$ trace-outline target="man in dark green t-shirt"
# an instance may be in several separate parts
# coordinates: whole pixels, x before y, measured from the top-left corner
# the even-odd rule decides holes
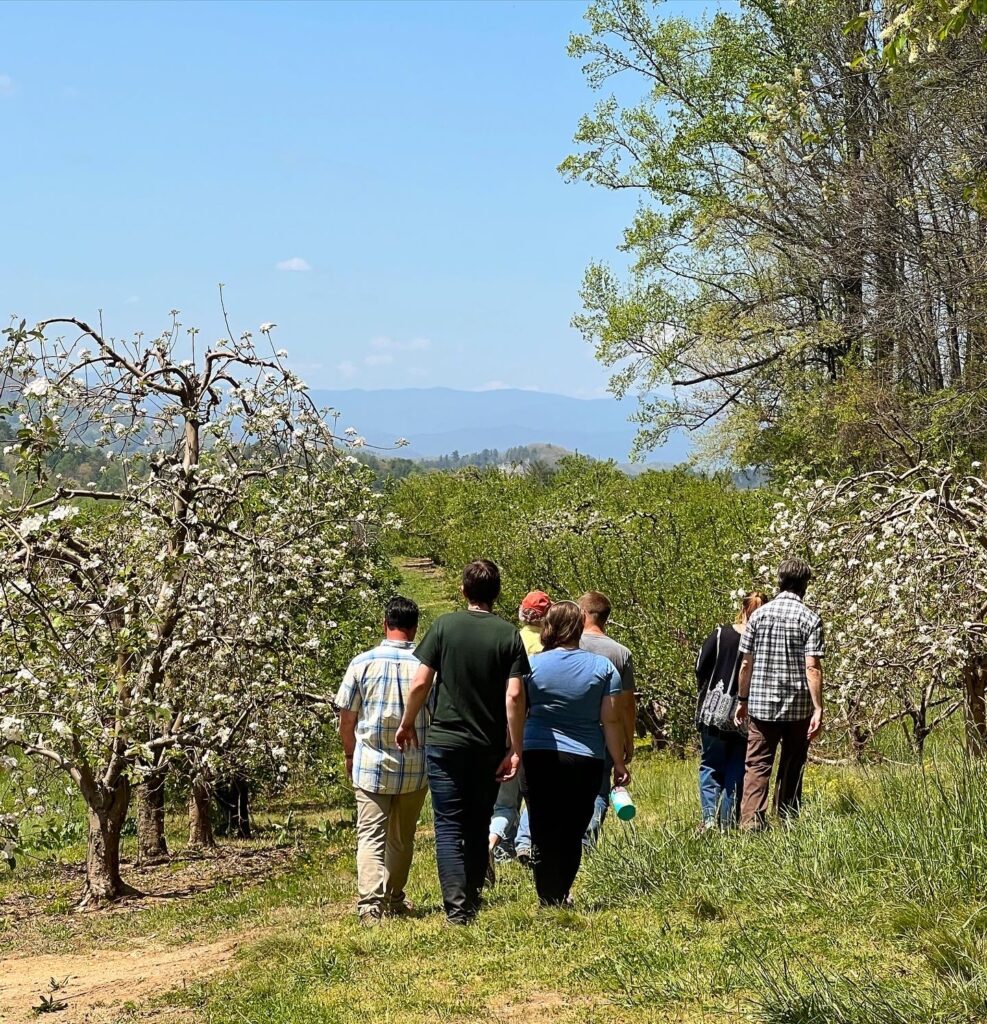
[[[519,630],[490,610],[500,591],[500,573],[496,564],[482,559],[464,568],[462,591],[468,603],[468,610],[450,613],[437,619],[414,653],[421,663],[411,688],[396,739],[402,750],[420,743],[414,723],[438,674],[435,709],[427,735],[426,762],[434,815],[438,872],[447,918],[455,924],[468,924],[478,912],[488,859],[488,827],[499,784],[514,777],[520,764],[525,711],[522,679],[530,669]]]

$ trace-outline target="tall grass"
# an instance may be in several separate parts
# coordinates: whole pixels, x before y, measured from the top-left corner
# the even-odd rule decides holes
[[[741,988],[752,992],[752,1015],[768,1024],[895,1024],[899,1022],[987,1020],[987,766],[960,758],[933,764],[863,770],[815,771],[802,818],[795,827],[778,827],[761,834],[696,832],[695,765],[667,762],[663,771],[642,773],[634,791],[648,822],[635,830],[610,827],[597,853],[586,861],[581,878],[583,897],[594,910],[608,911],[645,901],[670,920],[723,921],[730,938],[688,987],[708,996]],[[668,972],[661,950],[630,937],[600,962],[599,971],[628,1002],[648,1001],[659,994],[649,989]],[[836,943],[863,923],[882,947],[881,969],[870,974],[865,950],[846,950],[847,974],[835,975],[813,968],[813,950]],[[910,983],[907,964],[921,963],[923,982]],[[902,975],[888,964],[901,957]]]

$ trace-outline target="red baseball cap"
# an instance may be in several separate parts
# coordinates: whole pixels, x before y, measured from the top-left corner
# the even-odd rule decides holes
[[[551,606],[552,602],[548,595],[541,591],[532,591],[526,595],[522,602],[520,607],[521,611],[530,613],[532,617],[537,619],[544,617]]]

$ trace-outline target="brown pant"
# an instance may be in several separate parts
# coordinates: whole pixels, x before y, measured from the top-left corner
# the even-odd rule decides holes
[[[403,794],[378,794],[356,788],[357,824],[358,913],[363,914],[369,912],[387,913],[405,899],[404,887],[407,881],[413,856],[415,832],[419,815],[428,790],[423,789]]]
[[[781,749],[773,802],[774,808],[782,818],[796,818],[800,810],[804,769],[808,757],[809,742],[807,734],[810,719],[791,721],[770,721],[750,718],[740,823],[742,828],[764,828],[770,780],[777,749],[780,743]]]

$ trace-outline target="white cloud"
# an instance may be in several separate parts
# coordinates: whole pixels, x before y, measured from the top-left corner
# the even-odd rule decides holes
[[[305,272],[312,269],[310,264],[303,258],[297,256],[280,261],[276,265],[276,269],[283,271]]]
[[[11,76],[4,74],[0,74],[0,97],[7,97],[13,95],[15,91],[15,84]]]
[[[364,362],[368,367],[382,366],[392,364],[395,358],[390,353],[384,352],[375,352],[365,357]]]
[[[405,341],[396,340],[385,336],[378,336],[371,339],[369,346],[373,351],[382,352],[397,352],[424,351],[431,348],[431,341],[426,338],[418,337]]]
[[[336,368],[337,372],[345,379],[350,379],[357,375],[359,371],[357,366],[352,361],[345,361],[338,364]]]

